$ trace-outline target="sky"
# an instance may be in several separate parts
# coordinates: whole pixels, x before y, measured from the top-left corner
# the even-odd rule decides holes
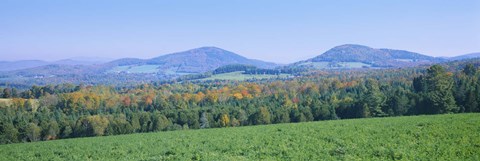
[[[460,1],[446,0],[321,0],[299,0],[293,1],[271,0],[190,0],[174,0],[170,1],[150,0],[83,0],[79,1],[59,0],[0,0],[0,61],[35,59],[50,61],[75,57],[125,58],[123,57],[148,58],[205,46],[214,46],[231,51],[246,57],[279,63],[290,63],[319,55],[333,47],[344,44],[359,44],[377,48],[401,49],[433,56],[453,56],[475,52],[480,52],[480,0],[464,0]]]

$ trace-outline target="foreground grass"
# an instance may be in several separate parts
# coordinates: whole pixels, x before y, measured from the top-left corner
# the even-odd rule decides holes
[[[327,121],[292,124],[286,124],[232,128],[179,131],[102,137],[71,139],[31,143],[0,145],[0,160],[480,160],[480,114],[457,114],[453,115],[421,116]]]

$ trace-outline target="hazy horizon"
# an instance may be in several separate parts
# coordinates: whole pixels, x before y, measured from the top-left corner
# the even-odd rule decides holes
[[[113,61],[118,59],[127,58],[132,58],[147,59],[154,58],[160,56],[169,54],[173,54],[179,52],[188,51],[186,50],[181,50],[183,51],[178,51],[176,52],[159,54],[159,55],[151,57],[147,57],[143,58],[139,57],[116,57],[118,58],[106,57],[86,56],[81,56],[69,57],[58,59],[47,60],[43,59],[28,59],[8,60],[0,60],[0,62],[5,61],[9,62],[22,61],[37,61],[53,62],[65,60],[69,60],[84,61],[88,62],[89,61],[97,61],[106,62]],[[321,54],[323,54],[323,52],[316,55],[313,55],[309,57],[301,58],[301,59],[290,62],[284,62],[286,63],[281,62],[277,62],[259,59],[256,60],[258,60],[280,64],[287,64],[294,63],[298,61],[304,60],[312,58]],[[447,56],[433,56],[436,57],[453,57],[468,54],[473,54],[480,53],[480,52],[472,52],[470,53],[466,53],[457,55]],[[230,51],[243,56],[245,56],[244,55],[240,53],[236,53],[235,51]],[[217,47],[215,46],[202,46],[205,47]],[[384,49],[382,48],[374,48],[377,49]],[[255,59],[253,58],[252,58],[246,57],[250,59]],[[229,51],[231,50],[225,49],[223,49]],[[405,50],[403,49],[397,49],[400,50]],[[427,54],[426,54],[428,56],[432,56]],[[196,48],[201,48],[202,47],[198,47]],[[222,47],[218,47],[216,48],[220,48]],[[357,44],[360,45],[362,44]]]
[[[476,52],[480,52],[480,1],[411,1],[407,3],[403,1],[331,1],[327,2],[307,1],[284,3],[273,1],[202,1],[176,2],[142,1],[143,3],[124,1],[47,1],[16,1],[6,0],[0,7],[0,61],[31,60],[41,60],[52,61],[77,57],[98,57],[114,59],[129,57],[145,59],[205,46],[213,46],[237,53],[248,58],[278,63],[290,63],[319,55],[333,47],[344,44],[358,44],[376,48],[385,48],[406,50],[432,56],[454,56]]]

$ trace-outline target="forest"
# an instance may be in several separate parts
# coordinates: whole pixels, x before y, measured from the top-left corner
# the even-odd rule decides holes
[[[27,90],[20,90],[13,88],[0,88],[0,96],[11,102],[7,107],[0,107],[0,144],[18,143],[81,137],[99,136],[177,130],[229,127],[341,119],[433,114],[480,112],[480,74],[477,63],[467,63],[436,64],[425,68],[384,69],[374,70],[342,70],[318,71],[284,80],[230,81],[184,81],[173,83],[149,83],[131,87],[119,87],[107,85],[60,84],[56,85],[34,86]],[[225,72],[231,69],[223,69],[215,72]]]

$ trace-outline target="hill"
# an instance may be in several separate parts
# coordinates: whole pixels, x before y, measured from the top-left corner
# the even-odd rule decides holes
[[[0,61],[0,71],[10,71],[15,70],[24,69],[41,66],[49,64],[49,62],[38,60],[22,60],[18,61]]]
[[[449,115],[419,116],[344,120],[256,126],[248,127],[177,131],[101,137],[71,139],[18,144],[0,145],[0,160],[125,160],[478,160],[480,156],[480,137],[477,131],[480,130],[480,114],[447,114]]]
[[[54,65],[90,65],[101,64],[105,63],[109,61],[110,60],[106,58],[88,57],[75,57],[73,58],[65,59],[54,61],[31,60],[9,61],[0,61],[0,71],[12,71],[26,69],[34,68],[43,66]]]
[[[48,64],[50,65],[46,65],[22,70],[19,70],[8,72],[9,74],[13,74],[17,76],[27,77],[38,76],[49,76],[53,75],[57,76],[66,75],[72,75],[79,74],[77,75],[86,74],[95,74],[95,70],[94,72],[92,66],[78,65],[55,64],[54,64]]]
[[[50,83],[68,83],[107,84],[128,82],[128,84],[134,84],[138,82],[166,81],[184,75],[203,73],[214,70],[219,67],[234,64],[241,64],[254,66],[269,69],[276,68],[277,64],[253,59],[249,59],[229,51],[214,47],[202,47],[176,53],[168,54],[150,59],[126,58],[119,59],[105,63],[97,63],[106,59],[79,59],[81,58],[61,60],[54,62],[43,62],[45,64],[33,65],[25,69],[24,63],[19,64],[20,68],[8,68],[7,71],[0,71],[0,85],[4,84],[8,84],[20,87],[26,87],[32,84],[43,85]]]
[[[415,67],[416,66],[455,61],[455,59],[437,58],[403,50],[383,49],[376,49],[360,45],[347,44],[335,47],[316,57],[285,66],[253,59],[249,59],[232,52],[215,47],[203,47],[164,55],[150,59],[126,58],[119,59],[105,63],[97,63],[106,59],[83,59],[77,58],[58,61],[54,62],[32,61],[10,62],[0,62],[1,69],[9,71],[0,71],[0,86],[8,84],[18,87],[27,87],[33,84],[40,85],[45,85],[49,83],[61,83],[116,84],[126,82],[131,85],[156,81],[169,81],[179,78],[183,80],[200,79],[209,77],[213,74],[230,73],[226,77],[218,75],[222,78],[234,78],[231,76],[247,76],[229,72],[242,71],[250,76],[257,75],[271,75],[286,74],[300,76],[311,70],[324,69],[357,69],[362,68],[366,69]],[[460,59],[477,56],[475,53],[457,58]],[[25,70],[26,65],[31,66]]]
[[[118,67],[113,69],[117,72],[123,72],[121,71],[129,72],[129,70],[118,70],[122,68],[121,66],[129,66],[125,69],[132,68],[138,68],[141,66],[149,65],[149,72],[155,72],[167,74],[184,73],[200,73],[214,70],[219,67],[226,65],[234,64],[238,64],[251,65],[263,68],[272,68],[278,65],[271,63],[258,60],[250,59],[244,57],[237,54],[220,48],[214,47],[202,47],[198,48],[180,52],[168,54],[150,59],[143,60],[141,59],[122,59],[110,62],[110,66],[116,66]]]
[[[32,69],[41,73],[60,73],[74,66],[85,71],[92,71],[93,68],[96,73],[112,72],[121,73],[119,72],[132,73],[147,73],[170,74],[175,75],[185,73],[200,73],[214,70],[219,67],[232,64],[240,64],[256,66],[257,67],[270,69],[278,66],[277,64],[253,59],[249,59],[227,50],[215,47],[203,47],[180,52],[168,54],[149,59],[127,58],[123,58],[104,63],[108,59],[102,58],[77,58],[58,60],[60,61],[49,62],[37,60],[30,60],[10,62],[4,61],[0,63],[0,71],[14,71],[14,73],[31,73]],[[62,67],[57,72],[54,67]],[[41,69],[46,69],[46,71],[41,71]]]
[[[461,55],[454,57],[448,58],[451,60],[458,60],[469,59],[476,58],[480,58],[480,52],[476,52],[478,53],[473,53],[462,55]]]
[[[316,57],[303,61],[293,64],[298,66],[309,65],[318,68],[351,68],[374,67],[400,67],[413,66],[423,64],[427,64],[445,61],[442,59],[420,54],[418,53],[403,50],[385,49],[375,49],[367,46],[351,44],[343,45],[337,46]]]

